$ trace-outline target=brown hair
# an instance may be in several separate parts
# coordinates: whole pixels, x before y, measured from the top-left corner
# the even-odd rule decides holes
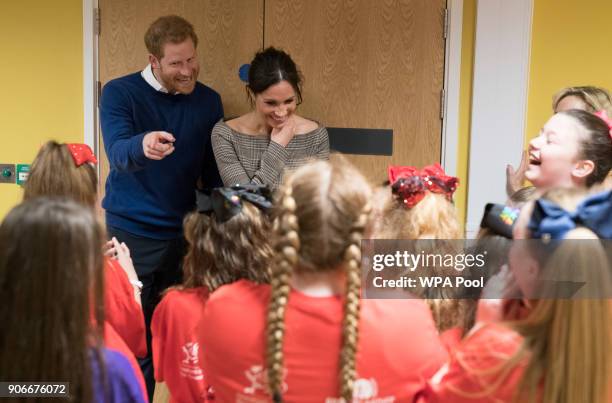
[[[603,182],[612,168],[612,139],[610,135],[610,129],[606,123],[600,118],[590,113],[580,110],[569,110],[560,113],[571,117],[578,122],[585,132],[581,142],[581,149],[578,155],[580,159],[587,160],[591,160],[594,164],[594,169],[586,178],[586,186],[590,187],[595,184]]]
[[[535,300],[533,310],[524,318],[509,323],[524,337],[523,346],[508,365],[513,365],[529,356],[529,362],[519,385],[516,400],[534,399],[538,394],[538,388],[543,385],[542,401],[563,403],[578,402],[606,402],[609,373],[612,361],[610,345],[610,323],[609,300],[601,296],[610,296],[610,263],[602,244],[594,241],[598,239],[594,233],[582,226],[566,234],[565,239],[581,239],[560,243],[546,260],[541,262],[543,277],[564,280],[570,278],[585,282],[592,293],[596,291],[599,297],[581,296],[571,298],[551,298]],[[547,193],[544,197],[569,210],[574,210],[586,193],[577,189],[558,189]]]
[[[296,104],[299,105],[302,101],[302,87],[303,77],[297,66],[289,54],[279,49],[273,47],[269,47],[265,49],[257,52],[250,64],[248,76],[248,83],[247,88],[251,91],[247,91],[248,98],[252,106],[255,104],[251,94],[256,95],[265,91],[270,87],[284,80],[290,84],[295,92],[296,96]]]
[[[344,159],[340,158],[329,162],[319,161],[302,166],[291,175],[281,190],[275,228],[278,238],[275,246],[276,255],[271,284],[271,298],[268,311],[267,334],[267,363],[269,388],[276,402],[282,401],[282,392],[284,317],[290,289],[289,280],[293,270],[304,272],[332,271],[341,267],[345,269],[347,281],[344,303],[343,333],[339,364],[340,394],[347,402],[352,400],[356,366],[355,360],[358,338],[360,275],[360,243],[364,231],[369,222],[371,189],[364,177]]]
[[[222,285],[231,283],[241,279],[246,279],[258,283],[268,283],[270,274],[268,267],[273,255],[273,250],[269,240],[271,230],[268,218],[256,207],[245,201],[241,212],[225,222],[218,222],[215,218],[214,213],[210,216],[196,212],[189,213],[184,220],[184,231],[186,240],[189,246],[183,263],[185,279],[181,288],[195,288],[205,286],[211,292]]]
[[[19,381],[34,380],[44,382],[70,382],[71,402],[88,402],[92,400],[92,350],[99,363],[103,365],[100,347],[103,321],[102,231],[91,210],[67,200],[40,198],[27,201],[16,207],[6,216],[0,227],[0,303],[0,323],[8,324],[7,330],[0,332],[0,380],[5,381]],[[38,401],[37,397],[22,401]],[[93,313],[95,325],[91,326]]]
[[[608,91],[604,88],[591,86],[581,86],[577,87],[568,87],[561,90],[553,96],[552,109],[556,112],[558,105],[563,99],[569,96],[574,96],[583,101],[586,106],[586,111],[592,113],[602,110],[606,110],[608,114],[612,114],[612,99]]]
[[[42,146],[32,164],[30,172],[24,188],[24,200],[42,196],[60,196],[70,198],[91,208],[95,206],[97,194],[97,176],[96,169],[91,165],[87,163],[77,167],[71,154],[66,144],[61,144],[54,141],[50,141]]]
[[[179,44],[190,38],[193,42],[195,48],[197,48],[198,42],[198,38],[195,32],[193,25],[183,18],[176,15],[169,15],[158,18],[151,24],[145,34],[144,39],[148,52],[158,59],[163,58],[164,45],[167,43]]]

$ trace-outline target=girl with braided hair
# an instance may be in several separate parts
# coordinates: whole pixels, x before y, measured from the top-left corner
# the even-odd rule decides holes
[[[188,244],[188,251],[183,262],[184,280],[181,285],[168,289],[154,312],[151,325],[152,335],[152,348],[156,381],[165,383],[170,392],[170,402],[200,402],[212,396],[207,389],[206,379],[199,363],[200,345],[197,338],[198,325],[206,332],[207,324],[200,321],[209,294],[219,287],[241,279],[247,279],[256,283],[269,283],[268,263],[272,256],[272,247],[269,241],[270,225],[266,214],[272,206],[267,188],[255,185],[237,186],[213,189],[211,193],[197,192],[198,210],[187,215],[184,221],[185,238]]]
[[[303,166],[290,175],[280,192],[275,219],[276,253],[270,286],[243,280],[219,288],[208,300],[203,321],[212,325],[199,335],[204,348],[204,369],[219,401],[280,402],[356,402],[411,401],[420,382],[433,374],[446,357],[427,306],[418,299],[390,300],[361,300],[360,242],[369,231],[371,189],[362,175],[345,160],[335,159],[331,162],[320,161]]]

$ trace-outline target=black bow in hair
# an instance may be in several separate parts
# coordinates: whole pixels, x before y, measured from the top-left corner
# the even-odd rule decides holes
[[[219,222],[225,222],[241,212],[243,204],[243,201],[247,201],[264,212],[268,212],[272,208],[271,193],[267,187],[262,185],[244,184],[246,185],[236,185],[229,187],[223,187],[202,191],[196,190],[197,208],[199,213],[208,214],[215,213],[215,219]]]

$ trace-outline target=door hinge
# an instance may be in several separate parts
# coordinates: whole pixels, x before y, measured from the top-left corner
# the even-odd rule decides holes
[[[98,105],[101,97],[102,86],[100,81],[96,81],[96,95],[97,93],[96,105]]]
[[[99,8],[95,8],[94,11],[94,24],[95,34],[98,36],[100,36],[101,32],[101,21],[100,10]]]
[[[445,116],[445,90],[443,87],[440,92],[440,119],[443,120],[444,120]]]
[[[449,25],[449,17],[448,8],[445,8],[444,11],[444,21],[443,38],[446,39],[448,35]]]

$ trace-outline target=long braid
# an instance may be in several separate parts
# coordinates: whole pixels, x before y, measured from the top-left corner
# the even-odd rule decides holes
[[[271,296],[268,313],[267,332],[267,367],[269,388],[275,402],[282,402],[283,384],[283,342],[285,331],[284,318],[290,290],[289,281],[291,273],[297,262],[300,243],[299,240],[297,218],[295,214],[296,203],[292,195],[292,189],[289,185],[284,191],[281,201],[282,211],[275,224],[279,239],[275,247],[276,252],[271,281]]]
[[[356,373],[356,355],[358,343],[358,328],[360,304],[360,297],[361,275],[360,271],[361,263],[361,253],[360,244],[369,215],[371,208],[369,204],[366,204],[363,209],[357,220],[351,229],[350,238],[350,243],[345,252],[344,259],[346,263],[346,272],[347,280],[344,306],[343,333],[342,348],[340,352],[340,395],[346,403],[353,401],[353,390]]]

